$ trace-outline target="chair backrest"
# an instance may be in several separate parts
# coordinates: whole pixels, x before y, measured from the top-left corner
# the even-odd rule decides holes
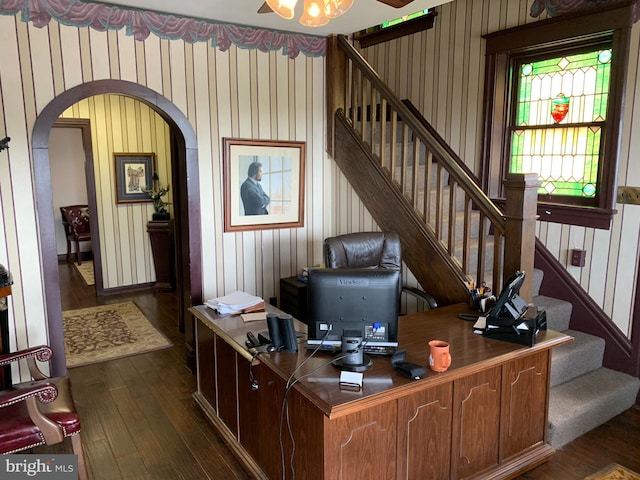
[[[401,246],[399,236],[394,232],[359,232],[326,238],[324,242],[324,256],[325,266],[329,268],[376,268],[394,270],[400,270],[402,262],[401,255]]]
[[[66,223],[71,231],[69,233],[81,234],[90,232],[89,210],[87,205],[72,205],[70,206],[64,206],[60,207],[61,215],[62,213],[63,224]]]

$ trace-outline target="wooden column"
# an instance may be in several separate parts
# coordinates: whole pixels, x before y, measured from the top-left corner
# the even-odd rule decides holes
[[[327,37],[326,56],[326,96],[327,108],[326,115],[327,127],[326,152],[334,158],[334,142],[335,122],[334,118],[336,110],[345,108],[345,88],[347,84],[346,76],[347,66],[347,59],[345,54],[338,44],[338,37],[334,35]]]
[[[147,232],[149,233],[156,275],[156,282],[153,288],[158,291],[170,291],[174,289],[175,279],[175,270],[174,265],[175,259],[174,248],[174,224],[172,219],[165,221],[149,221],[147,224]]]
[[[505,210],[506,225],[505,230],[505,241],[503,275],[505,282],[516,270],[523,270],[526,274],[525,281],[518,294],[527,302],[531,302],[532,296],[533,274],[535,250],[535,232],[537,216],[537,190],[540,184],[536,173],[526,173],[524,174],[508,174],[504,182],[506,195]]]

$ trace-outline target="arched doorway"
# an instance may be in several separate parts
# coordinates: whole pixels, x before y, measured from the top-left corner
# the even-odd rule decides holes
[[[169,124],[171,131],[172,167],[175,186],[175,205],[177,268],[176,275],[178,306],[181,318],[179,323],[185,335],[187,366],[194,366],[194,331],[187,308],[202,302],[201,257],[200,241],[201,236],[197,146],[195,132],[185,115],[167,99],[153,90],[135,83],[121,80],[100,80],[83,84],[65,91],[52,100],[42,111],[35,122],[32,139],[34,175],[40,243],[43,263],[44,286],[50,346],[57,352],[64,352],[64,341],[54,222],[51,213],[52,195],[48,148],[50,131],[59,116],[69,107],[81,100],[99,94],[120,94],[130,96],[150,106]],[[53,375],[60,375],[66,372],[65,355],[56,355],[51,364]]]

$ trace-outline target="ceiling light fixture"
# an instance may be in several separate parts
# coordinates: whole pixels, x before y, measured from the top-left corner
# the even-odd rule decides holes
[[[304,9],[299,21],[303,26],[316,27],[326,25],[330,19],[339,17],[347,11],[352,5],[354,0],[304,0]],[[267,5],[277,14],[286,19],[292,19],[294,16],[294,10],[298,0],[266,0]]]

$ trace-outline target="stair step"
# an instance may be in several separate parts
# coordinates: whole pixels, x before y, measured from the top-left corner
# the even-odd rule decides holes
[[[468,273],[473,276],[475,276],[477,272],[478,253],[477,242],[472,242],[469,254],[469,269]],[[494,248],[495,238],[492,236],[487,236],[486,241],[485,266],[492,266],[494,257]],[[455,241],[455,252],[454,256],[462,265],[463,240]],[[492,285],[491,280],[485,277],[486,284],[490,286]],[[491,289],[495,292],[495,287]],[[473,238],[477,239],[477,235]]]
[[[539,295],[532,298],[533,304],[539,307],[545,307],[547,318],[547,327],[552,330],[561,331],[566,331],[569,327],[572,309],[572,304],[566,301],[542,295]]]
[[[582,332],[570,330],[563,332],[573,337],[573,341],[562,345],[553,349],[552,354],[551,379],[550,381],[551,387],[561,384],[588,373],[602,367],[602,363],[605,347],[605,342],[602,338]]]
[[[594,371],[552,388],[550,394],[548,439],[551,446],[557,449],[630,408],[634,403],[640,387],[640,379],[623,373],[603,368]]]
[[[532,293],[532,297],[537,297],[540,293],[540,289],[544,276],[544,271],[539,269],[534,269],[533,280]]]

